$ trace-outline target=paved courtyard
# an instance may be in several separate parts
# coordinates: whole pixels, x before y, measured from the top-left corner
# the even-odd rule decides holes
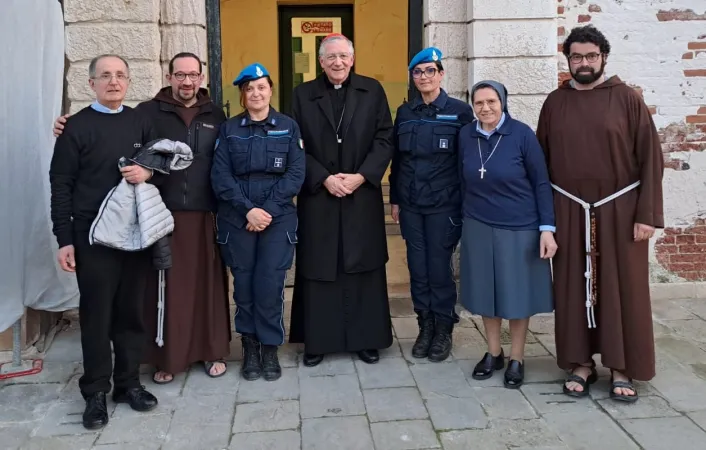
[[[0,382],[0,449],[95,450],[166,450],[177,449],[308,450],[485,449],[489,450],[632,449],[706,449],[706,300],[655,301],[654,312],[658,362],[657,377],[649,383],[639,383],[640,401],[633,405],[617,404],[608,398],[608,373],[602,370],[600,382],[592,386],[591,398],[575,400],[561,394],[562,371],[555,366],[552,316],[533,318],[527,342],[526,383],[519,391],[502,388],[502,371],[483,383],[470,378],[472,367],[486,349],[478,318],[465,314],[454,335],[453,357],[442,364],[413,359],[409,353],[417,330],[409,299],[397,298],[391,300],[396,341],[376,365],[368,365],[347,354],[329,357],[318,367],[308,368],[301,365],[301,347],[286,344],[280,351],[284,376],[275,382],[241,380],[238,361],[230,362],[228,375],[218,379],[207,378],[200,366],[177,377],[171,385],[155,386],[146,367],[143,383],[160,398],[159,408],[144,415],[109,401],[110,423],[103,431],[91,432],[81,426],[82,403],[76,382],[81,373],[79,335],[75,325],[59,334],[45,357],[44,370],[38,375]],[[231,359],[240,359],[240,345],[237,339],[233,342]]]

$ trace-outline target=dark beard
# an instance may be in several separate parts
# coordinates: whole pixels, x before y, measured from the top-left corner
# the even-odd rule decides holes
[[[572,78],[578,83],[583,85],[587,85],[591,84],[596,81],[602,77],[604,72],[605,62],[603,62],[600,69],[597,71],[593,68],[589,66],[582,66],[576,69],[576,73],[572,72],[571,73]],[[587,69],[591,72],[586,72],[578,73],[581,71],[585,70]]]

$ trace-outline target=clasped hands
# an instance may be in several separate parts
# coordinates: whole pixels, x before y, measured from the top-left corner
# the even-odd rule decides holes
[[[272,217],[269,213],[264,210],[260,208],[253,208],[245,215],[248,222],[246,225],[246,230],[253,232],[260,232],[264,230],[269,226],[272,221]]]
[[[327,190],[333,195],[340,198],[353,193],[364,183],[365,179],[361,174],[349,174],[339,173],[334,175],[330,175],[323,183]]]

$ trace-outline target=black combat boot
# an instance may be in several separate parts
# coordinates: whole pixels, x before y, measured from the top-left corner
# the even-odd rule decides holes
[[[434,334],[434,316],[429,312],[424,312],[422,313],[418,313],[417,319],[419,327],[419,333],[412,349],[412,356],[415,358],[427,358]]]
[[[437,321],[435,325],[435,331],[431,346],[429,349],[428,359],[433,362],[440,362],[444,360],[449,356],[452,346],[452,334],[453,324],[446,322],[441,322]]]
[[[259,379],[262,374],[261,348],[261,344],[254,335],[246,334],[242,334],[242,340],[243,360],[241,370],[242,377],[250,381]]]
[[[264,379],[268,381],[273,381],[279,379],[281,376],[281,368],[278,359],[278,347],[271,345],[262,345],[262,362]]]

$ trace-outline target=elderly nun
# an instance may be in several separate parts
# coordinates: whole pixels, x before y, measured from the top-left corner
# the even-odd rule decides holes
[[[482,81],[472,86],[471,103],[477,120],[463,127],[459,134],[459,161],[463,193],[463,228],[461,240],[461,302],[467,310],[482,317],[489,349],[471,373],[474,379],[483,380],[492,377],[494,371],[505,367],[505,356],[500,341],[502,319],[508,319],[512,344],[508,365],[504,375],[504,385],[508,388],[520,388],[524,378],[524,347],[529,319],[532,315],[553,311],[552,283],[550,261],[557,249],[554,237],[555,221],[551,186],[543,152],[533,131],[529,126],[511,117],[507,105],[507,88],[496,81]]]

